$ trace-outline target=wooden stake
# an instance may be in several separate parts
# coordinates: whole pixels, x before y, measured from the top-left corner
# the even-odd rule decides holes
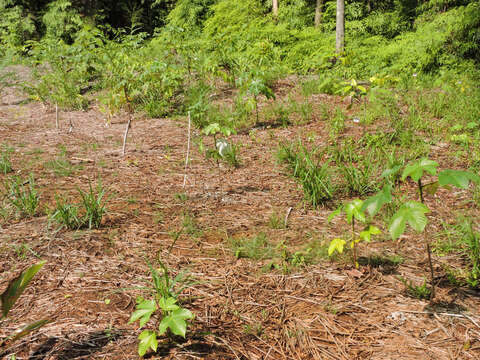
[[[291,211],[292,213],[293,208],[291,207],[289,207],[286,213],[285,219],[284,222],[284,227],[287,228],[288,226],[288,221]]]
[[[191,135],[191,116],[189,111],[188,114],[188,134],[187,149],[185,163],[184,178],[183,185],[183,189],[185,189],[187,178],[187,173],[189,158],[190,147]]]
[[[126,150],[126,146],[129,129],[130,129],[133,115],[133,110],[131,104],[129,100],[128,93],[126,87],[124,86],[123,88],[125,99],[127,105],[127,109],[129,116],[123,139],[122,156],[125,156]]]
[[[129,117],[125,131],[123,139],[122,156],[125,156],[126,150],[126,146],[128,134],[129,130],[131,126],[132,117],[131,113],[129,113]]]
[[[72,116],[70,114],[69,119],[69,131],[67,132],[71,133],[72,132],[74,127],[73,124],[72,120]]]
[[[57,102],[55,106],[56,116],[56,128],[58,131],[59,127],[59,117],[58,108],[58,104]]]

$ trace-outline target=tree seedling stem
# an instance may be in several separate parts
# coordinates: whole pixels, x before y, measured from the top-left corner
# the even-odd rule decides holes
[[[353,244],[353,250],[354,264],[356,268],[357,266],[357,252],[355,238],[355,219],[353,216],[352,221],[352,230],[351,237]]]
[[[256,119],[256,125],[255,123],[256,127],[259,123],[259,119],[258,104],[258,100],[256,94],[254,97],[255,103]]]
[[[430,296],[430,300],[433,300],[435,296],[434,272],[432,260],[431,251],[429,240],[428,240],[426,231],[424,229],[424,240],[426,244],[427,253],[430,272],[431,278],[431,287],[432,287]],[[419,194],[420,198],[422,204],[424,204],[423,188],[421,178],[419,178],[418,181]]]
[[[424,203],[423,190],[423,188],[421,179],[421,177],[418,181],[419,192],[420,198],[422,204]]]

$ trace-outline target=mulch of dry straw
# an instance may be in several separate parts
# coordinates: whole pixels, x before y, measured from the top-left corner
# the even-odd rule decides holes
[[[111,197],[108,204],[109,212],[101,229],[89,231],[56,231],[45,216],[0,224],[0,289],[26,266],[42,258],[48,262],[12,311],[11,318],[3,323],[0,335],[4,336],[24,322],[48,317],[52,322],[16,346],[17,359],[136,359],[138,329],[136,324],[126,325],[137,298],[149,277],[145,257],[154,262],[157,257],[167,264],[173,275],[186,270],[195,281],[182,293],[185,305],[197,315],[185,339],[162,340],[158,354],[149,358],[177,359],[480,359],[480,324],[478,295],[471,290],[440,286],[437,307],[407,296],[398,275],[421,283],[427,271],[422,240],[411,234],[400,243],[382,242],[361,249],[361,253],[402,254],[407,260],[393,271],[365,266],[356,271],[347,264],[325,261],[286,273],[261,270],[269,262],[236,259],[226,240],[230,237],[253,237],[263,232],[275,245],[283,241],[291,249],[300,249],[309,241],[324,242],[348,229],[339,221],[328,226],[326,219],[332,209],[311,210],[303,205],[301,189],[274,160],[279,141],[315,134],[319,143],[328,137],[325,122],[317,121],[301,126],[257,131],[250,135],[236,135],[235,142],[243,144],[240,150],[242,167],[233,170],[206,160],[193,144],[186,190],[182,189],[187,132],[185,120],[137,119],[131,132],[126,158],[119,156],[124,122],[120,118],[106,129],[100,111],[61,113],[61,130],[55,130],[55,115],[52,109],[39,104],[8,105],[13,98],[5,98],[0,109],[0,140],[15,148],[12,160],[16,171],[21,176],[34,172],[43,203],[53,207],[55,193],[78,200],[77,186],[83,189],[101,178]],[[69,161],[83,167],[68,177],[58,177],[43,164],[59,155],[59,146],[65,147]],[[173,232],[181,228],[186,214],[196,222],[197,234],[182,234],[169,254]],[[288,229],[273,230],[268,225],[269,217],[275,211],[282,216],[292,206]],[[436,215],[448,219],[450,215],[444,203],[454,202],[447,193],[444,198],[431,204]],[[342,105],[338,99],[317,96],[315,102]],[[74,132],[68,133],[68,117],[74,122]],[[186,192],[186,201],[175,195]]]

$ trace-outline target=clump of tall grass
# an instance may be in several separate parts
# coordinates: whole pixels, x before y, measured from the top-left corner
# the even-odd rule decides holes
[[[277,154],[278,161],[287,165],[291,172],[293,177],[297,179],[303,190],[306,201],[310,203],[313,207],[317,207],[331,200],[336,192],[336,188],[332,180],[332,172],[328,162],[321,164],[316,150],[308,150],[300,141],[289,145],[284,143],[280,145]]]

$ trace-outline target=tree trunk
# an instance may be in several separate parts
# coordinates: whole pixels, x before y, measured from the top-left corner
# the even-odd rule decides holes
[[[345,32],[345,4],[344,0],[337,0],[336,23],[336,50],[337,54],[342,53],[344,50]]]
[[[272,0],[273,14],[276,18],[278,15],[278,10],[279,6],[278,4],[278,0]]]
[[[315,17],[315,28],[317,28],[320,26],[322,17],[322,9],[324,0],[316,0]]]

